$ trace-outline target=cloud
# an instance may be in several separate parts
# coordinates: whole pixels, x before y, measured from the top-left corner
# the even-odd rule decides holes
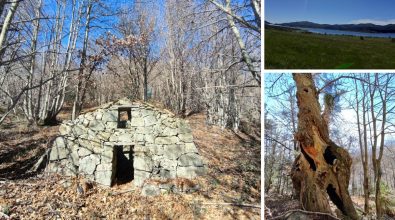
[[[359,20],[354,20],[349,23],[353,24],[370,23],[378,25],[382,25],[395,24],[395,19],[382,20],[376,19],[357,19]]]

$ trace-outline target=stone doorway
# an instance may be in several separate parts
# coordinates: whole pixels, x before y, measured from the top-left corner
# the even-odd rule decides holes
[[[115,152],[116,166],[115,175],[115,179],[114,183],[119,184],[124,184],[129,182],[133,180],[134,178],[134,169],[133,164],[134,156],[133,152],[134,146],[132,145],[115,145],[114,147],[115,149],[114,154]]]

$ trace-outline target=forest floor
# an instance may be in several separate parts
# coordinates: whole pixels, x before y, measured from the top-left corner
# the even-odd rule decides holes
[[[265,194],[265,218],[270,220],[271,218],[280,219],[288,213],[292,212],[294,210],[298,210],[302,209],[299,200],[295,199],[288,195],[281,195],[273,193],[268,193],[270,194]],[[364,200],[363,196],[351,196],[351,198],[357,211],[358,215],[363,216]],[[386,206],[385,211],[386,213],[384,217],[385,220],[394,219],[395,217],[395,206],[389,206],[391,207]],[[370,214],[371,218],[364,218],[367,219],[375,219],[375,207],[374,198],[372,197],[369,204],[370,210]],[[331,207],[333,213],[335,213],[336,207],[332,202]]]
[[[35,128],[29,128],[23,122],[17,123],[6,123],[0,127],[0,220],[9,217],[13,219],[260,219],[260,202],[261,193],[260,158],[261,152],[259,139],[242,133],[237,133],[214,126],[205,125],[205,115],[197,114],[187,118],[192,128],[195,144],[208,165],[208,171],[207,175],[192,180],[200,186],[200,190],[191,194],[165,194],[154,197],[142,197],[139,189],[132,190],[132,182],[111,187],[104,187],[95,184],[82,193],[77,190],[77,185],[85,180],[41,173],[28,172],[28,171],[49,146],[49,142],[58,134],[58,126]]]

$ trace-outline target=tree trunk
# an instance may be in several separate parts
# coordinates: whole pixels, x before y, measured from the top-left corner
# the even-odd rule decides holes
[[[276,143],[272,143],[271,146],[271,155],[269,155],[270,160],[266,160],[267,162],[266,167],[267,165],[267,171],[265,168],[265,193],[267,194],[270,190],[272,186],[272,180],[274,167],[276,148]]]
[[[143,101],[148,101],[148,74],[147,59],[145,59],[143,73]]]
[[[381,175],[382,173],[381,166],[379,163],[377,169],[377,174],[375,175],[376,179],[375,186],[375,195],[376,211],[376,215],[378,219],[382,219],[383,214],[383,210],[381,202],[381,186],[380,188],[381,182]]]
[[[284,149],[281,149],[280,152],[279,159],[278,176],[278,182],[276,190],[279,195],[281,191],[281,187],[283,180],[283,166],[284,152],[285,154]]]
[[[246,63],[248,69],[251,73],[254,79],[255,79],[259,86],[260,86],[261,82],[261,78],[260,74],[255,68],[253,65],[251,58],[247,51],[245,44],[242,39],[241,35],[231,14],[232,14],[230,6],[230,0],[226,0],[226,8],[227,12],[226,16],[230,27],[235,37],[236,38],[240,48],[242,57],[244,62]]]
[[[327,213],[331,213],[328,197],[337,207],[342,213],[344,218],[355,219],[359,219],[347,189],[350,178],[350,169],[352,160],[347,151],[333,143],[329,137],[329,131],[327,125],[321,115],[321,109],[318,100],[318,94],[311,74],[294,74],[293,77],[297,87],[297,104],[299,109],[298,120],[298,130],[294,138],[300,143],[301,153],[295,160],[293,166],[291,175],[294,186],[299,196],[302,206],[305,210]]]
[[[363,170],[363,181],[364,203],[364,210],[367,216],[368,214],[369,216],[369,186],[368,163],[367,134],[367,130],[366,113],[367,115],[366,106],[366,99],[365,101],[366,95],[366,90],[363,85],[362,110],[362,122],[363,130],[361,131],[360,117],[359,113],[359,109],[360,101],[358,95],[359,92],[358,87],[356,79],[354,82],[356,87],[356,97],[357,103],[356,110],[357,118],[357,122],[359,137],[359,142],[361,155],[361,159]]]
[[[86,14],[85,32],[84,36],[83,47],[81,55],[81,59],[80,64],[78,76],[78,81],[76,89],[75,99],[73,104],[72,115],[72,120],[75,120],[76,118],[80,113],[82,109],[83,103],[82,104],[83,97],[82,99],[81,94],[85,94],[81,91],[82,89],[82,82],[84,79],[84,70],[86,65],[87,55],[88,42],[89,38],[90,28],[91,15],[92,3],[91,1],[88,1],[87,9]]]
[[[5,18],[0,34],[0,62],[5,52],[5,46],[8,30],[15,13],[20,1],[13,1]]]
[[[38,20],[33,21],[34,30],[33,31],[33,36],[31,46],[31,50],[32,56],[30,62],[30,67],[28,79],[29,87],[32,87],[35,73],[36,59],[37,45],[40,27],[40,20],[39,22],[41,8],[42,4],[42,0],[38,1],[38,6],[39,7],[35,8],[35,18]],[[37,114],[36,114],[38,107],[39,109],[41,90],[42,86],[40,86],[39,89],[39,95],[37,99],[37,105],[33,105],[33,90],[28,91],[26,95],[27,99],[28,97],[27,103],[27,107],[28,111],[27,112],[28,120],[32,122],[36,123],[37,118]],[[42,74],[41,77],[40,84],[42,84]]]

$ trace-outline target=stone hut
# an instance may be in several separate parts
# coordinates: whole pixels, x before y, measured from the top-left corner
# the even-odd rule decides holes
[[[132,181],[135,186],[141,187],[147,179],[155,179],[192,178],[205,173],[205,166],[193,141],[191,130],[186,121],[176,117],[170,112],[156,108],[146,103],[132,102],[126,99],[122,99],[116,102],[106,104],[91,111],[81,115],[75,121],[65,121],[59,129],[61,135],[54,140],[49,156],[49,163],[46,169],[47,172],[70,176],[81,175],[103,185],[110,186],[116,181]]]

